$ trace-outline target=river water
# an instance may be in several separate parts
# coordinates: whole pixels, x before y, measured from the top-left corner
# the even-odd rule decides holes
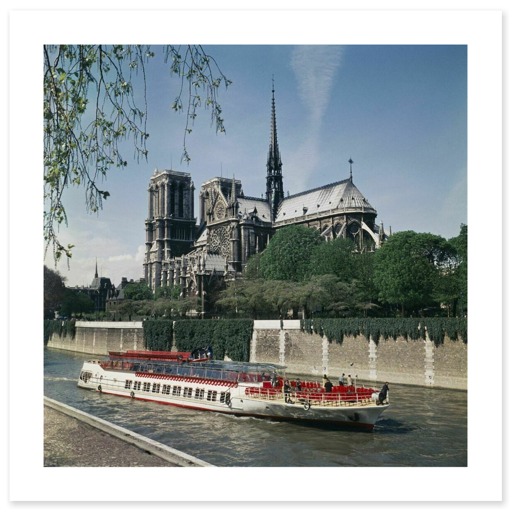
[[[219,467],[467,467],[467,392],[457,390],[445,390],[390,384],[391,405],[377,423],[373,432],[352,432],[248,418],[239,418],[215,413],[191,411],[179,408],[106,395],[78,388],[77,381],[82,364],[87,355],[49,349],[45,349],[44,364],[44,392],[46,396],[192,455]]]

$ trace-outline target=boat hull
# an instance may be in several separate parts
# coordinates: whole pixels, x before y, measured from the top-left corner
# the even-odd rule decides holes
[[[108,394],[201,411],[207,411],[240,416],[246,416],[279,421],[288,421],[316,425],[323,425],[369,431],[373,430],[375,424],[388,405],[378,405],[371,400],[329,404],[309,399],[308,395],[300,394],[292,394],[289,398],[279,392],[270,395],[263,393],[254,393],[254,384],[238,382],[218,381],[214,379],[172,376],[129,371],[122,368],[115,370],[102,368],[100,361],[85,362],[78,381],[78,387]]]

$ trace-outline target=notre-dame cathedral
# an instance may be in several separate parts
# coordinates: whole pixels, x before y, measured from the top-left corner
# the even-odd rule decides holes
[[[145,282],[153,289],[165,286],[179,286],[183,295],[203,291],[205,280],[232,278],[242,271],[251,256],[264,250],[274,233],[284,226],[299,224],[318,230],[324,238],[351,237],[359,251],[376,250],[385,238],[383,226],[376,226],[377,212],[353,183],[352,172],[353,160],[349,160],[349,178],[286,197],[283,192],[282,162],[278,145],[274,89],[272,90],[270,143],[267,160],[266,193],[260,198],[245,196],[240,180],[218,177],[209,180],[202,184],[199,194],[199,223],[194,216],[194,186],[190,174],[171,170],[156,170],[150,180],[148,214],[146,222],[146,251],[144,265]]]

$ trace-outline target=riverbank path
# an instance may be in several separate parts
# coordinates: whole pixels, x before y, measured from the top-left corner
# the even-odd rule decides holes
[[[194,467],[211,465],[196,458],[113,424],[100,419],[56,401],[45,397],[44,402],[44,467]]]

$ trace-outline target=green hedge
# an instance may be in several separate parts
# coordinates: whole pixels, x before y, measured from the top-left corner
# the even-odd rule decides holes
[[[313,332],[326,337],[331,342],[342,343],[345,336],[352,336],[363,335],[368,341],[371,337],[377,344],[381,336],[385,339],[395,339],[402,337],[408,340],[425,340],[425,327],[431,340],[436,344],[443,343],[445,336],[452,340],[462,339],[463,343],[467,343],[467,318],[435,318],[348,318],[326,319],[321,318],[301,320],[301,329],[306,332]]]
[[[173,321],[164,319],[151,319],[143,321],[143,335],[144,345],[146,349],[151,350],[170,351],[173,343]]]
[[[75,320],[44,320],[44,344],[46,345],[53,334],[57,334],[61,337],[68,337],[74,339],[76,331],[75,324]]]
[[[250,353],[250,342],[252,337],[253,325],[253,320],[167,320],[158,319],[154,320],[144,320],[143,325],[144,347],[149,350],[171,350],[173,343],[173,336],[178,351],[192,351],[196,349],[211,346],[216,359],[223,359],[226,355],[233,360],[242,361],[249,361]]]
[[[249,361],[250,353],[250,342],[252,337],[253,325],[253,321],[249,319],[233,319],[229,320],[177,320],[175,323],[175,338],[176,346],[179,351],[191,351],[195,349],[210,346],[213,348],[214,359],[222,359],[227,355],[230,359],[238,361]]]

